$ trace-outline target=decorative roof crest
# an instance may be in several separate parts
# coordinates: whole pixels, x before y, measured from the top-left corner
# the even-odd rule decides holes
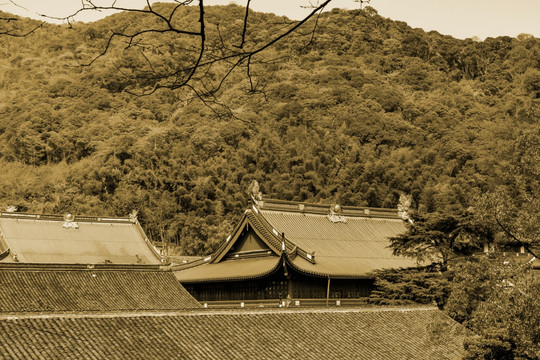
[[[63,228],[67,229],[71,228],[76,229],[80,228],[79,227],[78,223],[74,222],[75,218],[74,215],[70,214],[66,214],[64,218],[65,221],[63,225],[62,224]]]
[[[331,206],[329,210],[328,219],[333,223],[337,223],[341,222],[342,223],[346,223],[347,221],[346,217],[341,215],[342,209],[340,205],[338,204],[334,204],[336,205]]]

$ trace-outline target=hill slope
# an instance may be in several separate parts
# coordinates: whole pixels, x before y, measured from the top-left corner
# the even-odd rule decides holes
[[[135,29],[148,25],[123,12],[92,24],[78,24],[73,28],[47,24],[24,38],[0,37],[0,165],[4,175],[0,179],[0,208],[14,203],[22,211],[124,215],[135,209],[150,238],[178,243],[186,254],[209,253],[226,235],[245,206],[245,190],[252,179],[257,179],[265,196],[289,200],[340,203],[344,205],[396,207],[400,193],[413,194],[414,206],[423,211],[445,210],[454,211],[471,206],[474,196],[501,182],[512,155],[513,140],[522,130],[537,128],[540,111],[540,40],[530,36],[489,38],[484,41],[459,40],[433,32],[428,33],[382,17],[371,8],[361,11],[334,10],[321,16],[312,41],[308,27],[261,54],[252,72],[260,93],[246,94],[249,84],[244,72],[234,72],[216,95],[220,104],[189,100],[185,92],[159,91],[149,96],[135,97],[122,91],[133,82],[126,74],[140,65],[130,54],[117,50],[89,67],[80,66],[101,52],[112,28]],[[208,7],[209,39],[218,35],[239,33],[244,15],[241,6]],[[249,37],[261,42],[283,26],[287,19],[266,14],[251,13]],[[172,38],[170,43],[155,43],[164,59],[174,59],[179,45]],[[238,37],[225,35],[226,47],[234,43]],[[219,67],[207,82],[219,82]],[[184,9],[186,22],[194,15]]]

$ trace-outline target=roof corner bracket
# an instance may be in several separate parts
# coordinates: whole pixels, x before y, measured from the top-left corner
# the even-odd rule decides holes
[[[288,257],[292,260],[294,260],[295,257],[296,259],[298,247],[296,245],[290,250],[292,251],[287,252]]]

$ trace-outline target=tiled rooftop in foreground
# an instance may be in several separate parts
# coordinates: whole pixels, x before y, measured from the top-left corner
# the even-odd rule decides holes
[[[86,315],[76,314],[22,315],[0,316],[0,358],[5,359],[37,358],[58,359],[280,359],[395,359],[457,359],[462,352],[463,328],[436,308],[382,308],[310,309],[297,310],[283,309],[211,311],[207,310],[155,313]]]
[[[106,265],[79,266],[73,265],[28,265],[20,264],[0,264],[0,314],[28,312],[49,313],[83,311],[98,311],[175,310],[193,308],[202,307],[184,288],[176,279],[171,271],[162,270],[157,266],[134,265],[130,266]]]

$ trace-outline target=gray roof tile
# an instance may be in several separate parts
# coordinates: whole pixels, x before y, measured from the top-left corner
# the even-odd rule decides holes
[[[103,359],[272,359],[395,359],[457,359],[463,351],[464,329],[437,309],[375,309],[280,311],[193,312],[134,316],[64,316],[0,318],[0,356],[4,359],[36,358],[63,359],[98,358]]]
[[[172,310],[202,307],[199,303],[187,292],[170,271],[139,269],[126,269],[116,270],[110,268],[105,270],[92,269],[78,270],[48,270],[44,266],[21,269],[7,269],[0,267],[0,313],[97,311]]]
[[[159,256],[152,248],[139,224],[126,218],[75,218],[78,228],[63,226],[65,222],[62,217],[54,216],[23,214],[11,214],[1,213],[0,218],[0,236],[5,245],[0,245],[0,254],[3,247],[9,248],[9,255],[1,262],[95,264],[104,262],[122,264],[160,264],[161,260]]]

